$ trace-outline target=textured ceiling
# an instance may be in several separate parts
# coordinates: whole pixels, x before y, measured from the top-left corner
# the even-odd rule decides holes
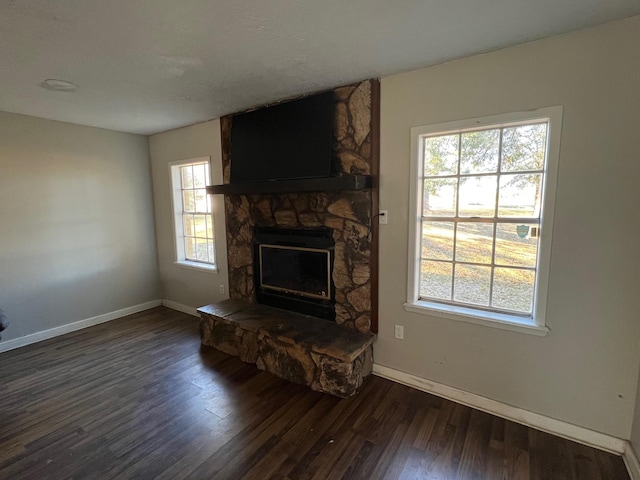
[[[0,110],[135,133],[150,134],[202,121],[258,105],[367,78],[383,76],[605,22],[614,19],[640,14],[640,0],[145,0],[0,0]],[[80,87],[73,93],[44,90],[38,85],[47,78],[67,79]]]

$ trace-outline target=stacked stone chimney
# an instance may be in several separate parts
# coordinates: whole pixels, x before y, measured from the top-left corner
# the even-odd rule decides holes
[[[378,262],[372,253],[377,252],[375,234],[376,230],[373,225],[374,198],[377,206],[376,191],[368,189],[355,191],[237,195],[225,195],[230,298],[254,302],[253,251],[253,226],[309,227],[326,226],[332,228],[335,242],[335,260],[333,274],[335,289],[336,323],[347,328],[354,328],[363,333],[372,331],[373,296],[372,279],[372,262]],[[377,81],[370,80],[360,83],[334,89],[336,99],[335,108],[333,148],[334,152],[333,173],[375,174],[373,127],[372,90],[377,87]],[[224,183],[229,183],[230,161],[230,147],[232,116],[221,119]]]

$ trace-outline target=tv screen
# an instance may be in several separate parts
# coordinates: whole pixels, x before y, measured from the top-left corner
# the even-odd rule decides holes
[[[232,120],[230,168],[231,183],[239,183],[325,177],[331,176],[332,152],[332,133],[334,102],[333,92],[328,92],[237,115]]]

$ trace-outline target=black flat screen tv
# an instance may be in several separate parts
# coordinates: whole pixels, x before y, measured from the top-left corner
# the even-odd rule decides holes
[[[327,177],[331,176],[334,99],[333,91],[319,94],[233,116],[231,130],[230,183],[258,182]]]

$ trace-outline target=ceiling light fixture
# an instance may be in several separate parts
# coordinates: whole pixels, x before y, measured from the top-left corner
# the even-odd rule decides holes
[[[78,86],[70,82],[64,80],[56,79],[47,79],[38,85],[43,88],[54,91],[69,92],[74,92],[78,87]]]

